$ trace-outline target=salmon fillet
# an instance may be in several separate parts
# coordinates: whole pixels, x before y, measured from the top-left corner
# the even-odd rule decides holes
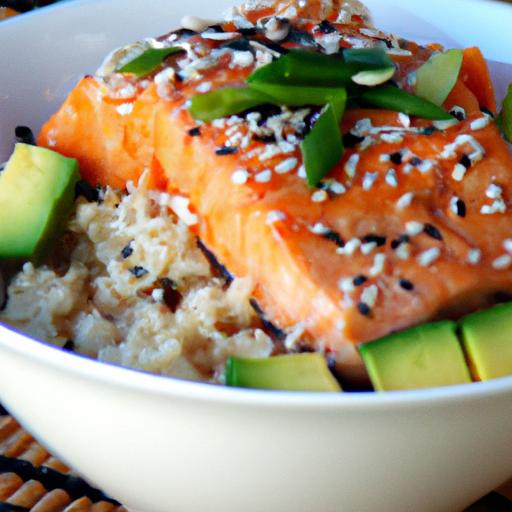
[[[338,47],[386,47],[397,66],[394,81],[408,89],[407,77],[430,57],[439,46],[422,47],[371,28],[367,13],[358,3],[336,2],[328,10],[321,1],[307,3],[281,2],[261,8],[247,6],[233,10],[232,19],[201,34],[184,29],[159,38],[182,46],[188,52],[169,57],[157,71],[143,78],[105,72],[82,79],[59,110],[40,131],[39,144],[79,159],[83,177],[92,183],[123,187],[130,181],[144,180],[144,185],[186,196],[198,217],[197,235],[225,266],[237,276],[251,276],[255,285],[254,296],[270,320],[282,329],[303,332],[303,342],[313,348],[333,353],[346,372],[361,367],[354,345],[437,317],[452,317],[493,302],[496,293],[512,293],[512,220],[510,212],[512,157],[492,118],[479,110],[482,106],[470,85],[476,83],[468,64],[444,107],[454,109],[461,122],[446,126],[383,110],[349,109],[342,122],[346,151],[341,161],[316,189],[307,186],[298,145],[314,119],[315,108],[290,109],[267,106],[209,123],[197,123],[187,111],[191,97],[225,86],[242,86],[254,68],[296,46],[329,52]],[[291,19],[292,27],[285,40],[275,43],[253,28],[262,18],[277,15]],[[494,106],[488,90],[484,93],[488,105]]]

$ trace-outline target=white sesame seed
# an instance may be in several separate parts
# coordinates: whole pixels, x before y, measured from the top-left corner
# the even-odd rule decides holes
[[[219,41],[232,39],[241,35],[237,32],[219,32],[211,31],[206,31],[201,33],[201,37],[204,39],[215,40]]]
[[[212,86],[212,83],[208,81],[205,81],[196,87],[196,91],[200,93],[205,93],[211,90]]]
[[[260,161],[264,161],[274,157],[282,153],[283,152],[281,148],[277,145],[273,144],[268,144],[265,149],[258,157]]]
[[[509,268],[512,264],[512,256],[508,254],[505,254],[495,259],[492,264],[493,268],[497,270],[501,270]]]
[[[341,183],[335,180],[331,180],[333,181],[329,183],[329,190],[335,194],[336,194],[340,195],[345,193],[346,191],[346,187]]]
[[[470,126],[471,130],[475,131],[480,130],[484,128],[488,125],[490,121],[490,117],[489,116],[485,116],[471,122]]]
[[[350,156],[345,165],[344,169],[346,174],[351,178],[355,177],[356,170],[360,159],[360,155],[357,153],[355,153]]]
[[[341,291],[345,293],[349,293],[353,291],[355,288],[352,278],[343,278],[338,281],[338,286]]]
[[[486,196],[491,199],[497,199],[501,197],[503,191],[501,187],[495,184],[490,184],[492,185],[489,185],[486,191]]]
[[[426,173],[432,170],[434,166],[434,162],[430,160],[425,160],[416,168],[422,173]]]
[[[449,204],[449,208],[451,212],[455,215],[458,215],[459,211],[458,205],[459,201],[459,199],[457,196],[453,196],[450,200]]]
[[[372,146],[376,143],[376,140],[372,137],[367,135],[359,145],[359,147],[360,151],[364,151]]]
[[[319,222],[308,228],[312,233],[319,235],[323,235],[329,232],[330,230],[328,227],[323,224]]]
[[[406,128],[409,128],[411,124],[411,122],[410,118],[407,114],[400,112],[398,115],[398,119],[401,124]]]
[[[239,169],[234,172],[231,177],[232,182],[237,185],[241,185],[246,183],[249,177],[249,174],[247,170],[243,169]]]
[[[507,252],[512,254],[512,238],[508,238],[503,241],[503,247]]]
[[[275,172],[279,174],[283,174],[287,173],[291,171],[296,167],[298,162],[297,158],[288,158],[283,161],[277,165],[275,167]]]
[[[412,192],[408,192],[404,194],[397,200],[396,204],[397,208],[402,209],[403,209],[409,206],[414,198],[414,193]]]
[[[394,188],[398,187],[398,181],[396,173],[396,171],[392,168],[387,171],[385,179],[386,183],[390,186]]]
[[[372,128],[372,122],[370,118],[364,118],[357,121],[354,126],[351,130],[351,133],[356,136],[363,136],[367,135]]]
[[[119,105],[116,109],[119,114],[123,116],[130,114],[133,110],[133,103],[124,103],[120,105]]]
[[[481,207],[480,213],[484,215],[491,215],[497,213],[501,213],[501,214],[505,213],[507,209],[506,206],[505,202],[500,198],[499,198],[494,201],[492,205],[485,205]]]
[[[361,294],[361,301],[369,307],[371,308],[375,305],[378,295],[379,290],[377,286],[378,285],[373,284],[365,288]]]
[[[424,224],[421,223],[416,221],[410,221],[405,224],[406,232],[406,233],[411,236],[415,236],[423,232],[424,228]]]
[[[255,178],[254,178],[257,183],[268,183],[272,178],[272,171],[268,169],[262,171],[255,175]]]
[[[410,255],[410,244],[406,243],[403,243],[399,245],[399,247],[395,250],[395,254],[397,258],[401,260],[405,260],[409,259]]]
[[[482,254],[480,250],[478,249],[471,249],[468,253],[467,260],[470,264],[474,265],[478,264],[481,260]]]
[[[283,220],[287,217],[286,216],[283,212],[276,210],[275,210],[268,212],[266,220],[266,224],[270,225]]]
[[[452,119],[450,120],[437,120],[432,122],[433,126],[439,130],[445,130],[458,124],[460,122],[456,119]]]
[[[361,245],[361,249],[360,249],[362,254],[367,255],[371,254],[378,246],[376,242],[368,242]]]
[[[353,255],[357,249],[361,246],[361,241],[357,238],[353,238],[346,242],[346,243],[344,247],[342,248],[338,248],[336,253],[340,254]]]
[[[297,174],[299,178],[306,179],[307,177],[307,175],[306,170],[304,165],[301,165],[298,170]]]
[[[212,121],[212,126],[216,128],[220,128],[220,129],[225,127],[225,120],[224,118],[220,118]]]
[[[152,291],[151,295],[154,301],[160,303],[164,301],[164,290],[161,288],[156,288]]]
[[[382,133],[380,136],[381,140],[387,143],[397,144],[402,143],[404,139],[402,135],[398,133]]]
[[[379,160],[382,163],[389,162],[390,160],[390,155],[386,153],[380,155]]]
[[[456,181],[460,181],[459,182],[463,180],[467,171],[466,167],[460,163],[457,163],[454,167],[452,174],[452,178]]]
[[[417,260],[420,265],[426,267],[430,265],[434,262],[439,258],[441,253],[439,248],[434,247],[425,251],[419,255]]]
[[[386,259],[386,255],[381,253],[375,255],[373,265],[369,271],[370,275],[370,276],[375,277],[382,273],[385,263]]]
[[[414,167],[410,164],[409,163],[405,164],[402,170],[403,174],[407,175],[412,171]]]
[[[378,173],[376,171],[375,173],[367,172],[364,177],[362,186],[365,191],[366,191],[370,190],[373,186],[378,177]]]
[[[388,55],[407,56],[412,56],[412,52],[410,50],[406,50],[401,48],[393,47],[395,48],[386,48],[385,50]]]
[[[232,57],[231,66],[243,68],[248,67],[252,65],[254,61],[254,57],[251,51],[234,51]]]
[[[326,191],[324,190],[317,190],[312,194],[311,199],[313,202],[318,203],[326,201],[328,199],[328,195]]]

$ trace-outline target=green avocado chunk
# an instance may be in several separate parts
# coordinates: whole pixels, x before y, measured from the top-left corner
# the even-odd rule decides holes
[[[339,392],[341,388],[329,369],[323,356],[317,353],[303,353],[305,354],[286,355],[255,359],[230,357],[226,364],[226,382],[227,386],[277,390]]]
[[[449,321],[443,321],[419,326],[387,336],[378,340],[360,345],[359,349],[373,385],[376,391],[404,390],[461,384],[471,382],[470,373],[465,361],[465,357],[456,335],[456,323]]]
[[[0,174],[0,259],[29,259],[35,261],[48,249],[53,241],[59,236],[67,221],[74,202],[75,187],[79,177],[77,160],[68,158],[48,149],[20,143],[16,145],[15,150],[5,168]]]
[[[472,314],[462,319],[461,324],[463,343],[476,379],[484,381],[505,376],[512,375],[512,303],[498,305],[490,309]]]

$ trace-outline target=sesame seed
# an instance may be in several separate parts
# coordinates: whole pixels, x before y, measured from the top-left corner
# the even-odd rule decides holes
[[[196,87],[196,91],[200,93],[205,93],[211,90],[212,86],[212,83],[207,81],[205,81]]]
[[[378,173],[377,172],[371,173],[372,172],[367,172],[364,177],[362,185],[363,189],[363,190],[368,191],[372,188],[374,184],[378,177]]]
[[[286,216],[283,212],[277,210],[273,210],[268,213],[266,219],[266,225],[270,225],[283,220],[287,217]]]
[[[194,127],[187,131],[189,135],[194,137],[195,136],[200,136],[201,132],[200,131],[200,127],[198,126]]]
[[[500,198],[499,198],[494,201],[492,205],[485,205],[481,207],[480,213],[486,215],[491,215],[497,213],[505,213],[507,208],[505,202]]]
[[[399,283],[400,287],[407,291],[411,291],[414,290],[414,284],[410,281],[406,279],[400,279]]]
[[[349,132],[343,136],[343,144],[345,148],[353,148],[364,140],[364,137],[355,135],[350,132]]]
[[[357,121],[351,131],[352,134],[358,136],[362,136],[367,135],[372,128],[373,127],[372,122],[370,118],[364,118]]]
[[[396,204],[397,208],[402,209],[403,209],[409,206],[414,198],[414,193],[412,192],[408,192],[404,194],[397,200]]]
[[[405,224],[406,232],[406,233],[411,236],[415,236],[423,232],[424,228],[424,224],[421,223],[416,221],[410,221]]]
[[[249,177],[249,174],[247,170],[243,169],[239,169],[234,172],[231,177],[232,182],[237,185],[241,185],[246,183]]]
[[[387,143],[395,144],[402,143],[404,139],[402,135],[398,133],[381,133],[380,136],[381,140]]]
[[[507,252],[512,254],[512,239],[510,238],[503,240],[503,247]]]
[[[268,144],[263,152],[259,154],[258,158],[260,161],[264,161],[274,157],[282,153],[283,152],[281,148],[277,145],[273,144]]]
[[[329,232],[330,228],[319,222],[309,227],[309,231],[315,234],[319,235],[323,235]]]
[[[495,259],[492,264],[493,268],[497,270],[501,270],[509,268],[512,264],[512,256],[508,254],[505,254]]]
[[[489,116],[485,116],[471,122],[470,127],[471,130],[475,131],[480,130],[484,128],[488,125],[490,121],[490,117]]]
[[[356,153],[354,153],[354,154],[350,156],[345,165],[344,169],[346,174],[351,178],[355,176],[357,165],[358,164],[360,159],[360,155]]]
[[[406,114],[401,112],[398,115],[398,119],[401,124],[406,128],[409,128],[411,123],[410,117]]]
[[[381,253],[376,255],[375,254],[373,265],[370,270],[369,272],[371,277],[375,277],[382,273],[384,269],[384,267],[386,259],[386,255]]]
[[[116,108],[117,112],[122,116],[124,116],[130,114],[133,110],[133,103],[123,103]]]
[[[472,164],[471,160],[468,155],[464,153],[461,157],[459,161],[459,163],[465,167],[466,167],[466,169],[470,168]]]
[[[370,307],[366,304],[362,302],[360,302],[357,304],[357,308],[360,313],[364,316],[368,316],[369,315],[371,311]]]
[[[353,291],[355,289],[352,278],[343,278],[338,281],[338,286],[341,291],[345,293],[349,293]]]
[[[372,253],[377,247],[377,243],[375,242],[369,242],[361,245],[361,253],[365,255],[368,255]]]
[[[454,168],[452,174],[452,178],[455,180],[460,182],[464,179],[467,169],[463,164],[457,163]]]
[[[130,273],[136,277],[136,278],[140,278],[147,274],[148,274],[148,270],[147,270],[141,266],[135,266],[133,267],[128,269]]]
[[[355,287],[358,287],[365,283],[368,279],[366,276],[362,275],[358,275],[353,279],[353,283]]]
[[[232,39],[239,36],[239,32],[218,32],[211,30],[206,31],[201,33],[201,37],[204,39],[214,40],[219,41]]]
[[[458,124],[458,120],[454,119],[450,119],[452,120],[439,120],[433,121],[433,124],[436,129],[441,130],[445,130],[454,126]]]
[[[450,111],[450,114],[454,115],[454,117],[460,121],[463,121],[466,117],[466,113],[464,109],[462,107],[458,106],[454,106]]]
[[[307,176],[306,170],[304,165],[301,165],[298,170],[297,175],[299,177],[306,180]]]
[[[231,66],[244,68],[249,66],[253,64],[254,60],[254,57],[251,51],[234,51],[232,57]]]
[[[376,284],[369,286],[362,291],[361,296],[361,302],[365,304],[371,308],[375,305],[378,295],[379,290]]]
[[[337,232],[330,230],[327,231],[327,232],[323,234],[323,237],[330,241],[335,243],[338,247],[342,248],[345,246],[345,242]]]
[[[497,199],[501,197],[503,191],[501,187],[496,185],[497,184],[492,184],[490,185],[489,185],[486,191],[486,196],[491,199]]]
[[[429,223],[427,223],[426,225],[425,223],[424,231],[427,235],[436,240],[440,241],[444,240],[441,233],[436,227]]]
[[[362,240],[364,243],[375,242],[379,248],[385,245],[387,240],[385,236],[382,236],[374,234],[369,234],[365,236],[364,236]]]
[[[272,178],[272,171],[268,169],[267,169],[256,174],[254,180],[258,183],[268,183]]]
[[[466,215],[467,211],[466,204],[462,200],[455,196],[450,199],[450,209],[452,213],[460,217],[464,218]]]
[[[399,238],[392,240],[391,244],[391,248],[394,250],[395,250],[403,244],[408,243],[409,243],[410,239],[409,235],[408,235],[404,234],[406,235],[401,235]]]
[[[376,141],[375,140],[373,137],[369,136],[368,136],[363,139],[359,146],[360,151],[364,151],[374,145]]]
[[[395,254],[398,259],[405,261],[405,260],[409,259],[410,255],[410,244],[408,243],[403,243],[395,250]]]
[[[441,253],[439,248],[435,247],[425,251],[419,255],[417,260],[420,265],[426,267],[433,263],[439,258]]]
[[[338,248],[337,252],[340,254],[353,255],[357,249],[361,246],[361,241],[357,238],[353,238],[346,242],[345,247],[343,248]]]
[[[390,155],[388,155],[391,162],[397,165],[400,165],[402,162],[402,152],[400,151],[396,151],[398,152],[395,152]]]
[[[229,155],[233,154],[237,152],[239,148],[236,146],[224,146],[219,148],[215,150],[216,155],[221,156]]]
[[[409,163],[407,163],[403,168],[402,170],[405,175],[409,174],[413,169],[413,166]]]
[[[122,249],[121,254],[123,258],[123,259],[127,259],[129,257],[133,254],[133,247],[131,246],[132,242],[131,240],[126,246]]]
[[[331,180],[333,181],[329,183],[329,190],[335,194],[341,195],[342,194],[346,192],[346,187],[341,183],[335,180]]]
[[[424,160],[421,164],[417,166],[418,170],[422,173],[426,173],[432,170],[434,166],[434,162],[430,160]]]
[[[482,254],[480,250],[478,249],[471,249],[468,253],[467,257],[467,261],[471,264],[474,265],[478,264],[481,260]]]
[[[275,172],[279,174],[284,174],[289,172],[294,169],[297,165],[298,161],[297,158],[288,158],[279,164],[275,166]]]
[[[326,201],[328,199],[328,195],[326,191],[324,190],[317,190],[312,194],[311,199],[313,202],[318,203]]]
[[[379,160],[381,163],[385,163],[390,161],[391,160],[391,156],[388,154],[382,154],[379,156]]]
[[[398,181],[395,170],[391,168],[387,171],[385,179],[386,183],[390,186],[394,188],[398,187]]]

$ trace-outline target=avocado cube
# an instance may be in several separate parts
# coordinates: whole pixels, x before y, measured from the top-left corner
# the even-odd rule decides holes
[[[475,378],[482,381],[512,375],[512,303],[498,305],[489,309],[472,314],[462,319],[461,324],[463,343]]]
[[[37,260],[48,249],[64,228],[74,203],[75,189],[79,176],[77,160],[68,158],[48,149],[20,143],[16,147],[4,170],[0,174],[0,203],[2,207],[0,213],[0,259],[26,259]]]
[[[230,386],[251,388],[296,391],[309,391],[338,392],[342,389],[330,371],[324,357],[317,353],[306,353],[302,354],[275,356],[268,358],[239,358],[233,357],[229,358],[226,364],[226,384]]]
[[[359,350],[373,385],[376,391],[405,390],[469,383],[471,379],[464,355],[456,334],[456,323],[449,321],[442,321],[418,326],[404,331],[398,332],[375,341],[360,345]]]

